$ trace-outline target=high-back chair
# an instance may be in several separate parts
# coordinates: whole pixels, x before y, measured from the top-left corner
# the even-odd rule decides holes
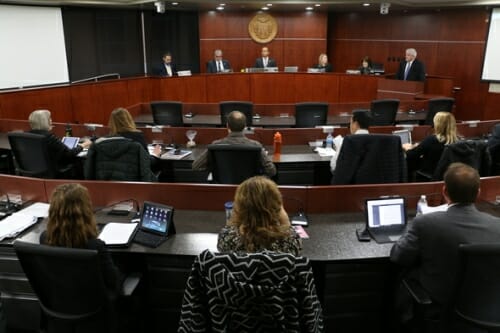
[[[295,106],[295,128],[313,128],[316,126],[326,125],[327,121],[328,109],[328,103],[316,102],[305,102],[301,103],[297,103]]]
[[[261,155],[262,147],[252,145],[230,144],[212,144],[208,146],[208,167],[212,174],[214,183],[231,184],[239,184],[245,180],[253,176],[258,175],[263,173],[262,168]]]
[[[382,99],[378,100],[372,100],[370,109],[372,118],[372,126],[391,126],[395,124],[396,117],[400,102],[399,99]]]
[[[227,123],[227,117],[230,112],[235,111],[239,111],[245,114],[247,127],[252,126],[253,114],[253,103],[248,101],[225,101],[219,103],[219,107],[221,119],[221,124],[224,128]]]
[[[155,125],[168,125],[174,127],[183,127],[182,108],[182,102],[176,101],[154,101],[150,103],[153,120]]]
[[[439,98],[429,99],[428,103],[427,112],[426,118],[424,124],[427,125],[433,126],[433,119],[436,113],[441,111],[446,112],[452,112],[455,99],[453,98],[448,98],[442,97],[444,98]]]

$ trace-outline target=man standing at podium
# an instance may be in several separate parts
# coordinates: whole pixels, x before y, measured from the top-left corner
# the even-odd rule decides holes
[[[416,60],[417,55],[417,51],[413,48],[406,49],[405,60],[400,63],[398,71],[396,75],[396,79],[400,80],[411,81],[421,81],[421,82],[425,81],[426,74],[425,71],[425,67],[423,63],[417,59]]]

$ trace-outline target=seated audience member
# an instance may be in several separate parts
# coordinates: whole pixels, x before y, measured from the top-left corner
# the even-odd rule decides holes
[[[29,132],[32,133],[42,135],[46,137],[49,155],[56,163],[57,169],[64,169],[78,161],[78,155],[83,149],[87,148],[91,145],[91,141],[87,139],[72,149],[70,149],[57,137],[51,132],[52,127],[51,114],[49,110],[34,110],[29,117],[29,121],[31,129]],[[60,175],[63,176],[69,176],[69,178],[81,178],[81,170],[71,170],[68,175]],[[72,168],[76,169],[76,165]]]
[[[354,135],[361,134],[370,134],[368,129],[370,125],[371,121],[371,116],[367,110],[354,110],[350,122],[350,133]],[[336,168],[336,164],[339,153],[342,146],[335,147],[335,151],[332,157],[330,163],[330,167],[333,174]],[[339,142],[342,143],[342,141]]]
[[[155,68],[154,74],[157,75],[166,77],[170,77],[174,76],[177,72],[176,67],[172,60],[172,55],[170,52],[166,52],[162,57],[162,61],[157,68]]]
[[[456,280],[458,265],[458,248],[460,244],[483,243],[500,243],[500,219],[477,210],[474,204],[480,191],[480,180],[478,172],[473,168],[462,163],[452,163],[445,173],[442,193],[449,207],[446,212],[436,212],[418,216],[410,224],[407,231],[391,249],[391,260],[409,270],[407,279],[416,279],[433,301],[433,319],[443,318],[446,305],[450,302]],[[401,311],[407,319],[411,317],[411,299],[402,293],[400,297]],[[409,306],[405,310],[405,304]]]
[[[219,234],[217,247],[219,251],[226,252],[230,251],[241,252],[260,252],[265,250],[290,253],[297,256],[300,252],[302,247],[301,240],[291,225],[287,214],[283,206],[281,194],[276,184],[267,178],[260,176],[255,176],[241,183],[236,190],[231,217],[226,225]]]
[[[328,58],[326,54],[325,53],[321,53],[319,56],[317,64],[312,67],[315,68],[316,68],[321,70],[325,72],[332,72],[333,70],[333,66],[329,63],[328,62]]]
[[[491,156],[492,162],[492,166],[491,175],[500,175],[500,124],[496,124],[492,129],[490,138],[489,136],[487,145]]]
[[[409,179],[413,179],[414,172],[418,170],[431,176],[434,172],[444,149],[445,145],[451,144],[458,141],[455,117],[449,112],[437,112],[433,119],[434,127],[434,134],[427,137],[419,144],[403,144],[403,149],[406,153],[406,155]]]
[[[207,62],[207,66],[206,67],[207,73],[215,73],[229,71],[232,69],[228,60],[223,59],[223,55],[222,50],[218,49],[214,51],[214,59],[211,60]]]
[[[360,73],[363,74],[371,74],[372,68],[372,64],[371,59],[367,56],[365,56],[362,60],[361,65],[359,68]]]
[[[269,56],[270,53],[268,47],[262,47],[261,52],[261,57],[257,58],[255,63],[254,66],[256,68],[260,68],[277,67],[277,64],[275,60]]]
[[[110,292],[117,294],[121,285],[122,280],[120,272],[114,264],[110,254],[105,246],[104,242],[96,238],[98,233],[91,200],[87,189],[79,184],[73,183],[71,184],[63,184],[56,187],[51,196],[47,228],[40,236],[40,243],[53,246],[73,248],[77,248],[97,250],[100,255],[102,272],[104,277],[104,281]]]
[[[227,124],[228,134],[225,138],[213,141],[212,144],[230,144],[253,145],[261,147],[263,146],[257,141],[249,139],[245,136],[243,132],[246,126],[246,117],[241,111],[231,111],[227,117]],[[276,173],[276,167],[262,147],[261,162],[265,174],[270,177],[274,176]],[[192,168],[195,170],[206,170],[208,166],[208,151],[206,150],[197,158],[193,161]]]

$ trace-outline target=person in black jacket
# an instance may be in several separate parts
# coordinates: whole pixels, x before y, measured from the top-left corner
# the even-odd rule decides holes
[[[171,77],[175,75],[176,75],[177,71],[176,66],[173,62],[172,59],[172,55],[170,52],[166,52],[162,57],[162,63],[154,70],[154,74],[157,75],[165,77]]]
[[[421,81],[421,82],[425,81],[426,75],[424,63],[416,59],[417,55],[417,51],[413,48],[406,49],[405,58],[402,62],[401,60],[398,70],[396,74],[396,79],[400,80],[413,81]]]
[[[52,125],[51,112],[47,110],[34,110],[29,117],[29,121],[31,130],[28,132],[45,136],[47,141],[48,151],[50,157],[56,164],[57,169],[60,170],[65,169],[77,163],[78,161],[78,154],[91,145],[91,141],[87,139],[84,140],[74,148],[70,149],[65,145],[64,145],[60,139],[51,132]],[[75,171],[60,176],[68,176],[71,178],[81,178],[81,171]]]

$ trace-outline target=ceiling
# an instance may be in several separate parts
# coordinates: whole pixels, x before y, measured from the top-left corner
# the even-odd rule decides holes
[[[246,0],[189,0],[187,1],[179,0],[160,1],[165,3],[165,10],[214,10],[224,2],[224,11],[258,10],[270,3],[269,11],[292,11],[305,10],[306,7],[311,7],[315,10],[326,11],[379,11],[382,1],[356,0],[323,0],[309,1],[287,0],[252,1]],[[147,10],[157,10],[154,0],[51,0],[0,0],[0,3],[9,4],[52,5],[62,6],[67,5],[102,7],[122,7],[139,8]],[[402,10],[457,7],[468,6],[500,6],[500,0],[392,0],[384,1],[390,4],[390,10]],[[371,6],[363,6],[363,2],[369,3]]]

